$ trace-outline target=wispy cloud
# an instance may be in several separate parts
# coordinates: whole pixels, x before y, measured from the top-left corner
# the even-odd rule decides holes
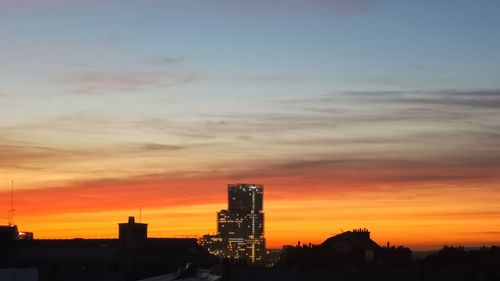
[[[327,9],[336,13],[355,13],[364,12],[371,9],[382,2],[382,0],[273,0],[269,1],[261,0],[248,1],[242,0],[210,0],[206,1],[192,0],[184,0],[182,1],[152,1],[151,5],[158,7],[163,7],[171,9],[175,7],[189,7],[194,8],[199,7],[242,12],[263,11],[285,11],[303,9],[319,9],[323,10]],[[33,1],[29,0],[25,1],[13,1],[3,0],[0,2],[6,11],[23,9],[49,7],[51,8],[64,7],[69,3],[72,7],[77,6],[94,5],[98,5],[100,1],[86,1],[88,2],[53,0]],[[132,1],[115,1],[117,5],[127,5],[127,2],[134,2]]]
[[[91,65],[87,63],[79,61],[71,61],[67,60],[69,61],[60,61],[56,63],[59,66],[69,67],[78,68],[86,68],[91,67]]]
[[[298,104],[323,105],[323,107],[337,103],[342,104],[352,102],[361,105],[371,104],[384,105],[396,105],[414,108],[421,108],[422,105],[435,105],[464,106],[494,108],[498,107],[500,102],[500,90],[475,90],[465,91],[444,90],[440,91],[369,91],[335,92],[325,95],[307,98],[303,98],[283,100],[277,101],[290,104]]]
[[[156,56],[154,57],[153,57],[149,60],[152,64],[160,66],[167,66],[169,67],[174,66],[178,66],[182,64],[185,60],[185,57],[177,56]]]
[[[181,146],[172,145],[153,143],[145,143],[147,144],[142,144],[141,146],[144,150],[151,151],[174,151],[184,149],[187,147]]]
[[[52,170],[53,168],[63,166],[66,171],[74,173],[87,174],[85,171],[78,171],[80,164],[89,162],[93,163],[101,162],[107,159],[126,159],[132,157],[146,157],[154,153],[158,158],[167,153],[190,148],[186,146],[158,143],[117,143],[97,146],[92,144],[68,147],[52,146],[41,144],[22,142],[14,142],[0,138],[0,158],[6,161],[0,161],[0,169],[41,169]],[[52,172],[46,171],[50,174]]]
[[[215,81],[221,80],[227,83],[237,83],[241,85],[242,83],[249,84],[257,83],[261,83],[278,84],[276,83],[285,84],[296,83],[301,82],[301,78],[290,76],[291,75],[274,74],[262,75],[264,74],[257,75],[259,74],[249,74],[245,75],[205,75],[206,79],[217,80]]]
[[[478,234],[489,235],[497,237],[500,235],[500,231],[485,231],[483,232],[477,232]]]
[[[312,4],[317,5],[321,7],[328,7],[338,12],[348,13],[363,12],[371,9],[375,7],[375,5],[380,4],[381,0],[321,0],[299,0],[306,3],[306,4]]]
[[[461,91],[443,90],[445,91],[423,92],[352,92],[343,94],[344,97],[357,97],[359,101],[385,103],[395,103],[419,106],[423,105],[434,106],[432,105],[441,106],[474,107],[481,108],[496,108],[500,107],[500,90],[494,90],[484,91],[486,90]]]
[[[378,186],[391,186],[395,189],[400,189],[402,185],[412,186],[428,185],[431,189],[435,188],[435,184],[464,184],[468,183],[472,186],[482,183],[500,182],[500,178],[495,171],[500,167],[500,163],[489,163],[485,165],[472,166],[467,163],[457,161],[456,163],[441,163],[435,160],[425,161],[412,161],[400,159],[327,159],[323,160],[298,160],[274,164],[271,162],[256,164],[253,168],[226,170],[226,177],[237,179],[271,179],[288,179],[302,184],[306,182],[310,187],[325,185],[330,186],[322,192],[331,193],[333,188],[339,192],[349,192],[349,187],[356,186],[356,189],[365,190],[372,190]]]
[[[166,7],[200,7],[212,9],[242,13],[267,12],[292,12],[317,11],[338,14],[351,14],[369,11],[382,1],[376,0],[285,0],[275,0],[271,1],[259,0],[249,1],[239,0],[235,1],[225,0],[211,0],[207,1],[187,0],[188,1],[160,3]]]
[[[0,144],[0,158],[7,161],[0,161],[0,167],[4,168],[15,167],[16,165],[28,163],[33,163],[37,161],[36,159],[46,159],[51,158],[58,157],[62,154],[55,149],[48,147],[32,145],[16,145]]]
[[[130,92],[155,88],[160,88],[171,87],[192,82],[198,79],[197,75],[191,74],[181,74],[169,72],[120,72],[116,71],[112,72],[100,71],[88,71],[71,74],[67,76],[61,81],[63,85],[68,85],[73,92],[79,94],[93,94],[102,93],[125,92]]]
[[[375,184],[398,185],[477,183],[490,183],[499,181],[495,171],[500,167],[500,129],[496,122],[497,114],[492,108],[481,105],[465,106],[436,103],[433,99],[462,98],[478,100],[499,98],[495,91],[475,91],[467,92],[438,91],[434,92],[362,92],[333,94],[298,100],[272,101],[273,112],[265,111],[250,115],[245,108],[231,109],[219,114],[201,114],[188,119],[164,118],[152,116],[118,124],[91,114],[77,113],[46,122],[51,124],[50,131],[56,128],[91,127],[93,131],[99,129],[108,134],[119,133],[112,130],[139,130],[143,133],[168,135],[171,142],[155,141],[144,141],[125,143],[119,140],[100,146],[96,145],[67,150],[41,143],[19,144],[4,142],[3,157],[18,158],[18,166],[39,163],[45,164],[65,161],[68,172],[79,168],[69,164],[80,155],[92,164],[112,158],[122,161],[134,159],[141,161],[154,155],[155,162],[128,173],[137,175],[148,170],[157,172],[164,171],[196,175],[202,178],[217,177],[221,179],[238,180],[261,179],[268,182],[298,182],[321,186],[325,183],[340,187],[339,182],[349,186],[367,182],[367,188]],[[187,166],[180,167],[174,164],[166,168],[162,163],[181,163],[174,161],[189,162]],[[426,101],[425,105],[420,102],[414,103],[415,96]],[[230,159],[220,160],[220,155],[232,155]],[[28,130],[43,126],[43,124],[34,124]],[[120,168],[115,165],[113,169],[118,173]],[[93,171],[88,171],[84,176],[90,176]],[[101,155],[92,154],[97,150]]]
[[[359,126],[365,124],[378,125],[403,132],[410,131],[408,126],[412,126],[412,134],[422,133],[418,130],[427,130],[423,133],[450,133],[450,131],[467,131],[488,134],[499,134],[498,127],[494,126],[495,112],[500,106],[500,90],[480,91],[450,91],[429,91],[423,92],[419,91],[407,92],[402,91],[350,92],[335,93],[307,98],[288,99],[275,101],[286,109],[312,115],[321,116],[325,119],[329,118],[344,127],[348,125]]]
[[[74,49],[80,49],[92,47],[98,47],[114,45],[118,44],[124,41],[124,37],[115,35],[107,35],[100,37],[96,38],[92,38],[84,39],[86,38],[78,39],[67,39],[49,42],[49,46]]]
[[[97,210],[111,210],[135,208],[138,204],[146,203],[150,209],[161,206],[192,205],[220,202],[227,183],[245,181],[264,183],[268,188],[269,199],[285,198],[295,200],[309,196],[346,196],[353,193],[382,194],[407,190],[414,192],[440,192],[438,186],[447,191],[457,187],[463,191],[467,189],[474,190],[480,188],[485,183],[491,185],[500,180],[495,172],[499,167],[481,167],[473,168],[461,165],[450,166],[433,163],[415,162],[398,160],[392,161],[384,161],[364,159],[354,160],[340,160],[329,160],[293,161],[281,163],[273,163],[269,161],[260,161],[252,167],[247,164],[239,166],[234,164],[225,169],[203,170],[182,170],[153,174],[148,174],[110,178],[90,178],[86,180],[74,180],[59,186],[41,188],[34,190],[21,190],[19,195],[24,212],[43,213]],[[61,200],[61,198],[72,198],[72,200]]]

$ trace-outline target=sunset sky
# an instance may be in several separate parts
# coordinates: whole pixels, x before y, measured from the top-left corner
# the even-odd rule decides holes
[[[198,236],[216,231],[216,211],[227,207],[227,183],[258,183],[264,185],[265,230],[268,246],[276,248],[299,241],[317,243],[338,232],[363,227],[370,228],[375,242],[404,245],[417,249],[432,249],[446,244],[475,245],[500,244],[500,1],[494,0],[163,0],[0,0],[0,224],[6,224],[12,179],[15,184],[15,222],[21,230],[34,232],[36,238],[117,237],[117,224],[142,211],[142,221],[149,224],[149,237]]]

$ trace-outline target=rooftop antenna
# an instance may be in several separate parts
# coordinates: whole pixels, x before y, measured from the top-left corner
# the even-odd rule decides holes
[[[11,184],[11,204],[9,212],[9,225],[13,225],[14,224],[13,221],[14,203],[14,182],[12,179]]]
[[[139,211],[140,211],[139,218],[139,223],[142,223],[142,208],[140,208]]]

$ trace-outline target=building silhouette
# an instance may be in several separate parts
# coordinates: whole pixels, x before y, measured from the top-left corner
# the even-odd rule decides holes
[[[228,209],[222,210],[217,213],[217,235],[205,235],[200,239],[200,243],[212,253],[222,258],[243,261],[251,263],[259,263],[263,262],[265,251],[264,220],[263,203],[263,185],[251,184],[228,184]]]
[[[0,243],[5,243],[18,239],[19,235],[18,229],[16,225],[9,225],[5,226],[0,226]]]
[[[279,264],[283,268],[344,268],[348,267],[377,268],[385,268],[407,267],[411,266],[412,260],[412,254],[410,248],[400,247],[390,247],[388,243],[387,248],[379,245],[371,239],[369,230],[365,228],[361,228],[348,231],[330,237],[318,245],[300,245],[300,243],[296,246],[284,246]]]
[[[135,223],[135,217],[131,216],[128,219],[128,223],[119,223],[119,240],[122,245],[126,245],[131,246],[140,245],[140,243],[147,240],[147,224],[141,223]]]
[[[210,268],[215,265],[216,258],[198,244],[196,239],[190,238],[149,238],[147,232],[147,224],[136,223],[134,217],[129,217],[128,222],[118,224],[119,237],[104,239],[85,239],[81,238],[69,239],[30,239],[22,238],[16,226],[0,226],[0,281],[4,275],[37,274],[37,281],[56,281],[77,280],[84,281],[97,280],[120,281],[136,281],[142,279],[176,272],[179,268],[189,264],[194,268]],[[35,273],[30,272],[33,268]]]
[[[350,260],[354,262],[372,263],[375,261],[379,260],[382,247],[377,244],[376,242],[371,239],[369,230],[365,228],[360,228],[338,234],[327,239],[318,246],[338,255],[342,255],[343,260]]]

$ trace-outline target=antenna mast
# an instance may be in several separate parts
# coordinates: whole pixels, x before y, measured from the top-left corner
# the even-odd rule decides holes
[[[9,212],[9,225],[13,225],[13,221],[14,203],[14,182],[12,179],[11,184],[11,204]]]

